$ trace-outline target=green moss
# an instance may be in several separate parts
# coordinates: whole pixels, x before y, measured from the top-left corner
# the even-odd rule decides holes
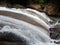
[[[41,3],[44,3],[44,0],[35,0]]]
[[[32,2],[43,3],[46,1],[44,0],[32,0]]]

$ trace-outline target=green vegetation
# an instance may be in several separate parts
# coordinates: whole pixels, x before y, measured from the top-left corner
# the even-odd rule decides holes
[[[44,3],[45,0],[34,0],[35,2]]]

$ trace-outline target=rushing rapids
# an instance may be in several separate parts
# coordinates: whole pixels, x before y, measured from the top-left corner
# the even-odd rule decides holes
[[[6,41],[19,42],[24,43],[24,45],[58,45],[52,42],[55,42],[50,38],[49,29],[50,27],[48,23],[51,21],[53,21],[47,16],[46,15],[46,14],[41,12],[35,11],[37,10],[29,9],[17,9],[13,8],[11,9],[3,7],[0,7],[0,41],[5,40]]]

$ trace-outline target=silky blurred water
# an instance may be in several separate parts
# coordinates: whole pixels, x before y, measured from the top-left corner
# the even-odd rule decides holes
[[[40,16],[40,17],[42,17],[42,18],[39,18],[39,16],[32,16],[32,14],[30,14],[31,12],[30,13],[27,13],[28,11],[24,13],[24,12],[19,10],[17,11],[16,9],[12,10],[11,9],[8,10],[8,9],[6,9],[4,8],[4,11],[7,11],[7,10],[9,11],[17,13],[18,12],[20,14],[20,13],[23,14],[21,16],[25,15],[26,16],[32,20],[36,21],[38,23],[43,26],[42,27],[39,27],[39,26],[33,25],[34,24],[28,23],[29,22],[23,21],[23,20],[15,19],[10,17],[7,17],[7,16],[2,16],[2,15],[0,15],[0,25],[2,25],[2,26],[0,26],[0,28],[1,29],[0,32],[2,32],[2,33],[7,32],[10,33],[10,32],[16,35],[16,36],[21,37],[23,39],[23,41],[26,40],[26,43],[27,45],[58,45],[54,43],[54,41],[52,41],[52,39],[50,38],[50,36],[49,36],[49,30],[48,30],[51,27],[48,25],[48,23],[51,20],[48,18],[48,20],[46,19],[47,17]],[[39,14],[42,14],[43,15],[43,13],[40,12]],[[3,10],[3,9],[0,9],[0,10]],[[46,23],[45,20],[47,21]],[[43,27],[45,27],[43,28]],[[34,13],[35,14],[35,13]],[[24,17],[25,18],[25,17]],[[48,31],[47,30],[48,30]],[[52,41],[52,42],[51,41]]]

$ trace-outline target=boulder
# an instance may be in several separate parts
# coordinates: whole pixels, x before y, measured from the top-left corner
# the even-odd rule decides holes
[[[58,9],[56,5],[51,3],[49,3],[45,5],[44,10],[47,14],[52,15],[58,15]]]
[[[37,10],[42,10],[41,4],[34,3],[27,6],[27,7]]]

